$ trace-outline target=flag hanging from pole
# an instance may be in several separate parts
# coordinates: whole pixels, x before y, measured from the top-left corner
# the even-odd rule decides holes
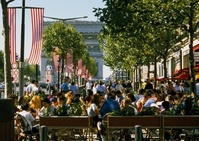
[[[86,66],[83,66],[82,69],[82,73],[81,74],[82,78],[86,78]]]
[[[28,63],[33,64],[38,64],[40,63],[42,48],[42,37],[43,27],[43,23],[44,9],[42,8],[31,8],[31,13],[32,29],[32,46],[30,54],[28,61]]]
[[[73,69],[73,57],[72,53],[70,54],[71,53],[67,53],[66,56],[66,65],[65,72],[71,73]]]
[[[10,59],[11,65],[16,63],[16,8],[8,8],[7,11],[8,15],[8,19],[9,33],[9,38],[10,54]]]
[[[57,46],[54,53],[53,51],[53,60],[55,69],[58,73],[58,70],[59,72],[58,67],[60,64],[59,64],[61,60],[59,60],[60,58],[58,54],[55,52],[58,50]]]
[[[78,62],[78,68],[77,75],[80,76],[81,76],[82,72],[82,59],[79,59]]]

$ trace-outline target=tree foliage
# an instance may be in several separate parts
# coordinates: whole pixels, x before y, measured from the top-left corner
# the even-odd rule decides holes
[[[194,74],[193,61],[194,63],[193,52],[193,40],[198,37],[198,21],[199,11],[198,0],[166,0],[143,0],[145,1],[133,0],[129,1],[123,0],[118,0],[114,1],[110,0],[104,0],[106,7],[104,8],[94,8],[95,16],[99,17],[100,21],[106,23],[102,30],[103,37],[105,37],[101,48],[105,55],[104,60],[108,65],[118,67],[118,58],[120,58],[119,62],[122,61],[122,64],[128,64],[129,59],[133,59],[134,64],[144,65],[150,63],[153,57],[151,55],[156,54],[159,60],[163,60],[165,70],[164,77],[166,77],[167,73],[166,67],[166,63],[168,59],[172,53],[178,50],[183,46],[181,41],[184,39],[189,38],[190,54],[190,62],[192,78],[194,79],[195,75]],[[115,54],[116,51],[120,57],[113,57],[112,54]],[[127,52],[122,52],[122,56],[120,52],[125,49]],[[125,59],[120,59],[123,58],[125,53]],[[129,47],[132,48],[130,52]],[[193,79],[193,85],[195,82]],[[129,64],[129,66],[133,64]]]
[[[36,66],[34,65],[29,65],[26,59],[25,61],[24,72],[24,76],[25,76],[31,80],[33,79],[37,80],[35,79],[36,77]],[[38,71],[39,71],[39,70],[38,69]]]
[[[5,96],[6,98],[10,95],[12,94],[12,90],[11,75],[11,67],[10,58],[9,41],[9,30],[8,21],[7,8],[9,3],[14,1],[15,0],[11,0],[5,1],[7,0],[1,0],[2,12],[3,29],[3,33],[2,33],[4,37],[4,73],[5,89]]]
[[[59,21],[60,22],[56,22],[49,25],[44,29],[43,38],[43,49],[46,53],[48,56],[52,56],[53,51],[54,52],[59,55],[62,60],[62,68],[64,67],[64,63],[66,60],[66,54],[68,53],[72,55],[73,57],[74,72],[74,76],[76,76],[76,74],[77,64],[79,59],[83,59],[83,63],[88,66],[90,62],[89,63],[89,58],[88,49],[86,45],[85,44],[83,37],[80,33],[76,31],[72,25],[65,25],[63,22]],[[96,74],[95,69],[91,67],[86,67],[92,69],[88,71],[91,73]],[[92,65],[95,66],[97,65]]]

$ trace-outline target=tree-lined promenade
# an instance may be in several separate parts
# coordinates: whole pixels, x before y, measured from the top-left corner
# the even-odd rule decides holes
[[[149,67],[151,63],[163,62],[164,70],[164,78],[168,77],[167,76],[167,68],[166,64],[172,53],[181,49],[185,44],[189,43],[189,59],[185,61],[189,62],[192,86],[192,90],[195,94],[195,77],[194,66],[193,45],[193,41],[197,40],[198,30],[198,19],[199,11],[198,7],[199,1],[197,0],[177,0],[161,1],[155,0],[153,1],[149,0],[139,1],[135,0],[131,1],[124,1],[120,0],[118,1],[104,0],[107,7],[103,8],[95,8],[94,12],[101,22],[106,23],[102,30],[100,34],[101,48],[104,53],[104,61],[106,65],[110,66],[113,70],[121,68],[131,72],[132,67],[139,69],[141,71],[139,68],[144,65]],[[155,80],[158,74],[154,73]],[[141,82],[141,77],[139,77],[139,82]]]
[[[118,116],[152,115],[170,114],[175,115],[198,115],[198,98],[196,94],[196,88],[197,84],[195,78],[193,48],[193,41],[197,40],[199,4],[199,0],[181,0],[157,1],[145,0],[141,1],[137,0],[132,1],[122,0],[116,1],[104,0],[106,8],[94,8],[95,14],[104,25],[99,37],[100,45],[102,51],[104,55],[104,63],[113,70],[118,69],[123,69],[129,72],[132,68],[136,68],[140,70],[141,66],[145,65],[150,67],[150,64],[163,60],[164,68],[164,77],[167,78],[167,61],[172,53],[181,49],[187,42],[189,45],[189,58],[191,78],[190,93],[184,93],[179,84],[169,81],[163,83],[168,86],[167,92],[160,86],[158,90],[151,87],[152,84],[148,81],[145,87],[139,89],[140,91],[135,93],[137,97],[142,92],[142,99],[136,102],[133,98],[135,95],[128,91],[128,89],[124,89],[120,81],[114,86],[110,85],[107,89],[103,86],[99,87],[103,83],[98,84],[98,90],[95,94],[90,91],[87,92],[87,99],[81,99],[81,95],[75,95],[72,91],[66,92],[61,92],[56,95],[58,105],[53,105],[54,101],[50,101],[49,97],[36,93],[30,96],[20,104],[19,112],[24,111],[29,114],[27,107],[32,105],[30,101],[34,101],[33,97],[37,97],[39,102],[32,106],[36,109],[32,113],[40,116],[37,111],[43,110],[43,116],[51,116],[53,114],[60,116],[72,116],[78,113],[81,117],[83,109],[85,115],[93,116],[93,122],[95,119],[95,124],[103,126],[97,126],[102,139],[103,135],[99,127],[104,126],[98,118],[98,114],[103,117],[107,112]],[[54,52],[63,62],[67,62],[66,57],[68,53],[73,56],[74,76],[76,75],[77,60],[82,59],[83,63],[93,76],[97,73],[96,65],[93,59],[89,57],[88,52],[81,35],[71,26],[66,26],[63,22],[59,21],[51,24],[44,29],[43,38],[43,51],[52,58]],[[1,0],[3,15],[3,34],[5,38],[4,45],[4,80],[6,85],[5,94],[9,96],[12,92],[11,83],[11,69],[9,45],[9,31],[7,10],[8,4],[14,0]],[[156,69],[154,75],[156,81],[157,74]],[[51,113],[48,112],[53,109],[56,111]],[[141,84],[141,75],[139,81]],[[161,101],[161,104],[156,102]],[[40,109],[44,106],[42,110]],[[53,106],[54,108],[49,108]]]

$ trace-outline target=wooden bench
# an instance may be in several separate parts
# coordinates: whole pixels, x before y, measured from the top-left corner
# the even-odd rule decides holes
[[[108,134],[108,140],[112,139],[111,138],[111,130],[116,129],[134,129],[136,125],[140,125],[145,128],[150,129],[161,129],[162,125],[162,123],[161,116],[107,116],[106,122],[107,126]],[[148,131],[150,130],[147,130],[147,133],[151,134]],[[160,135],[159,135],[160,137],[162,136]]]
[[[135,128],[136,125],[139,125],[145,128],[150,129],[159,129],[159,140],[164,140],[164,133],[166,129],[177,129],[175,128],[182,129],[199,129],[199,115],[195,115],[177,116],[114,116],[108,115],[105,121],[108,132],[108,139],[112,138],[111,137],[111,132],[109,131],[116,129],[131,129]]]
[[[189,116],[187,115],[185,116],[163,116],[163,127],[166,128],[184,128],[182,129],[188,128],[190,129],[199,128],[199,116],[195,115],[196,116],[192,115],[194,116],[189,115]]]
[[[41,116],[39,120],[39,122],[40,126],[44,126],[43,125],[47,126],[48,130],[49,128],[52,129],[87,129],[86,136],[82,136],[85,138],[87,138],[87,134],[88,132],[89,140],[92,139],[92,117],[88,116]]]
[[[199,129],[199,115],[187,115],[179,116],[175,115],[177,116],[163,116],[162,121],[163,119],[163,126],[162,126],[163,128],[163,132],[168,129],[188,129],[188,134],[190,134],[192,129],[193,133],[192,131],[192,136],[194,138],[196,137],[195,133],[195,129]],[[163,139],[165,138],[163,135]]]

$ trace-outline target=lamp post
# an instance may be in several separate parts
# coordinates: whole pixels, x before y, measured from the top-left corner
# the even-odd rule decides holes
[[[58,80],[57,85],[57,89],[59,93],[60,83],[60,56],[57,61],[58,61],[58,67],[57,65],[58,69],[58,74],[57,72],[58,76],[58,79],[57,82]]]
[[[25,0],[23,0],[22,3],[22,16],[21,31],[21,48],[20,53],[19,68],[19,93],[18,98],[22,97],[24,94],[24,49],[25,33],[25,23],[24,25],[25,21]]]

